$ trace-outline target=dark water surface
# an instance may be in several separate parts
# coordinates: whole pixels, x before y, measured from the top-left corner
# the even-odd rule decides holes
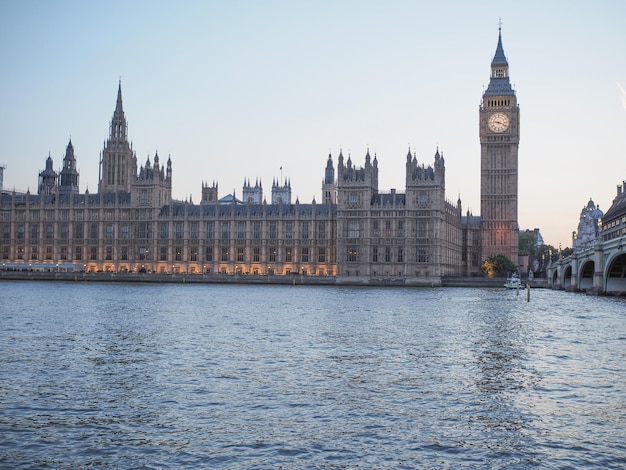
[[[503,289],[442,289],[317,287],[1,282],[0,287],[0,466],[8,468],[523,468],[626,468],[626,302],[622,299],[594,297],[546,290],[533,290],[531,301]]]

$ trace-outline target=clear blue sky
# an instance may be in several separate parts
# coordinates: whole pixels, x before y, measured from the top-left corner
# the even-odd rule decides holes
[[[37,176],[50,152],[57,170],[71,135],[80,172],[80,190],[97,191],[99,154],[106,139],[120,77],[130,136],[140,164],[158,151],[161,158],[172,155],[175,198],[199,201],[202,181],[218,181],[220,196],[236,191],[239,197],[244,178],[261,179],[268,198],[273,178],[290,178],[294,197],[305,203],[321,199],[321,182],[329,151],[336,162],[340,148],[361,166],[368,148],[379,157],[379,190],[404,189],[404,162],[409,146],[417,152],[418,161],[431,165],[438,145],[446,160],[446,189],[449,200],[462,199],[464,209],[480,214],[480,149],[478,135],[478,107],[489,76],[501,17],[503,43],[521,110],[519,216],[520,228],[540,228],[547,244],[571,246],[571,234],[577,227],[581,209],[591,197],[606,212],[616,194],[616,185],[626,178],[626,1],[453,2],[384,1],[107,1],[4,1],[0,3],[0,162],[6,164],[4,187],[36,191]]]

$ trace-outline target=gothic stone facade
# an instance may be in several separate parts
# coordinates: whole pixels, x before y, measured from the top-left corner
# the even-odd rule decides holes
[[[479,273],[483,258],[500,252],[514,259],[517,252],[517,147],[519,140],[519,111],[508,77],[508,68],[499,36],[490,84],[480,109],[481,163],[481,207],[487,216],[462,215],[461,202],[451,203],[445,196],[445,161],[438,149],[431,164],[420,163],[410,150],[406,158],[404,193],[378,189],[378,160],[367,152],[363,166],[356,166],[340,152],[335,174],[332,156],[328,158],[322,182],[322,203],[291,203],[291,183],[273,181],[271,203],[264,201],[261,182],[244,181],[242,202],[233,195],[219,199],[217,183],[203,184],[200,204],[172,199],[172,159],[162,166],[158,154],[138,168],[136,155],[129,142],[120,84],[109,134],[101,154],[98,193],[80,193],[73,144],[69,142],[60,174],[55,173],[50,155],[39,177],[38,194],[3,191],[0,196],[0,261],[4,269],[73,270],[108,272],[200,273],[209,274],[336,276],[337,282],[374,282],[437,283],[445,276],[465,276]]]

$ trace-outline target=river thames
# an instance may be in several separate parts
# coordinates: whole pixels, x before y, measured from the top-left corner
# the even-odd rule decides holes
[[[364,288],[342,287],[85,283],[0,281],[0,466],[4,468],[459,468],[625,468],[626,462],[626,300],[617,298],[597,297],[540,289],[532,290],[529,303],[525,293],[498,289],[435,288]]]

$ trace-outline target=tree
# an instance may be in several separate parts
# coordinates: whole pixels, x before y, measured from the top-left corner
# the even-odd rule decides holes
[[[504,255],[500,254],[489,258],[483,262],[482,269],[483,273],[489,278],[496,277],[505,276],[509,273],[518,271],[517,265]]]
[[[537,234],[533,231],[525,231],[519,234],[519,242],[518,246],[520,255],[529,255],[530,260],[537,259],[538,246],[537,245]]]

